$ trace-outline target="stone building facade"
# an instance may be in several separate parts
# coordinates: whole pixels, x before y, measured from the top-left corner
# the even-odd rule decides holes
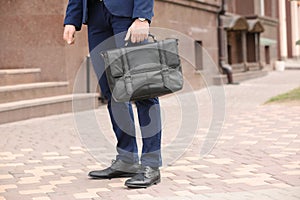
[[[246,20],[248,24],[248,30],[243,30],[245,39],[244,44],[237,52],[232,51],[235,55],[229,54],[228,57],[229,61],[233,59],[239,59],[239,64],[243,60],[246,70],[251,70],[251,68],[257,68],[272,69],[277,59],[278,55],[277,48],[278,48],[278,44],[277,40],[278,36],[278,0],[228,0],[228,15],[232,14],[240,16]],[[244,59],[241,59],[242,56],[238,55],[241,49],[244,53]],[[229,41],[228,51],[230,54],[230,48],[234,48],[234,45],[231,45]],[[244,42],[238,42],[240,44]],[[237,56],[237,58],[233,57]]]
[[[289,59],[298,60],[300,59],[300,46],[295,45],[298,40],[300,40],[300,1],[294,0],[281,0],[283,1],[279,1],[279,22],[280,20],[279,33],[280,33],[278,41],[279,41],[279,59],[284,61],[285,60]]]
[[[299,39],[300,23],[299,3],[286,0],[155,0],[155,15],[151,26],[166,28],[177,31],[190,38],[192,42],[180,45],[180,48],[187,50],[195,69],[188,71],[187,75],[190,80],[196,80],[195,85],[200,84],[201,76],[197,72],[204,73],[208,68],[214,67],[207,64],[206,60],[208,56],[217,69],[211,74],[217,80],[222,79],[226,82],[231,80],[238,81],[263,75],[268,70],[272,70],[276,61],[280,59],[299,58],[299,47],[295,47],[294,42]],[[2,28],[0,30],[0,100],[0,123],[33,117],[70,111],[75,78],[80,79],[82,86],[80,93],[84,94],[81,98],[90,98],[91,96],[84,96],[88,91],[88,79],[85,60],[88,53],[86,27],[80,32],[76,33],[76,45],[71,47],[62,41],[64,15],[68,0],[53,0],[49,1],[33,0],[2,0],[0,10],[0,20]],[[26,116],[9,119],[5,116],[9,113],[33,113]],[[76,76],[78,71],[82,72],[80,76]]]
[[[155,10],[155,19],[152,25],[166,27],[182,32],[195,40],[195,45],[200,44],[208,53],[219,68],[219,73],[232,73],[233,79],[237,81],[253,77],[257,77],[265,74],[265,70],[271,70],[278,58],[278,0],[218,0],[198,1],[194,0],[190,1],[184,0],[157,0]],[[196,61],[202,56],[198,52],[194,52]],[[202,69],[207,66],[197,66],[196,62],[196,68]],[[198,48],[190,48],[196,51]],[[223,76],[223,81],[227,81]]]

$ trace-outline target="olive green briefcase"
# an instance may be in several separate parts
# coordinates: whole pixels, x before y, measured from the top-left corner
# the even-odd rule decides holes
[[[183,83],[182,68],[180,58],[178,54],[178,39],[168,39],[157,42],[154,38],[154,43],[149,43],[142,45],[121,48],[100,52],[104,59],[108,83],[114,100],[118,102],[123,102],[141,100],[160,96],[178,91],[183,88]]]

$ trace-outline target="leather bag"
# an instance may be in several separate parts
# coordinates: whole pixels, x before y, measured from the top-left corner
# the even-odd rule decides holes
[[[178,39],[167,39],[160,41],[155,40],[154,36],[149,35],[153,37],[154,42],[145,44],[143,45],[126,47],[101,52],[101,55],[104,59],[106,70],[106,74],[109,86],[115,101],[120,102],[135,101],[157,97],[175,92],[182,89],[183,85],[183,79],[181,62],[178,53]]]

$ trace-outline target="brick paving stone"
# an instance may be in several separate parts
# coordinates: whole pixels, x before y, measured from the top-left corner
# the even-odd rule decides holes
[[[130,199],[134,199],[132,200],[136,199],[137,200],[149,198],[153,198],[151,195],[147,194],[141,194],[143,195],[140,194],[138,195],[130,195],[126,196]]]
[[[74,194],[60,194],[54,193],[50,193],[48,194],[49,198],[49,199],[54,200],[73,200],[76,198],[72,195]],[[89,200],[87,199],[82,199],[85,200]]]
[[[162,178],[171,177],[177,176],[173,173],[169,172],[163,172],[161,175]]]
[[[40,194],[44,194],[54,192],[54,190],[52,190],[56,187],[55,186],[49,185],[42,185],[38,187],[38,189],[21,190],[18,192],[22,195]]]
[[[30,196],[25,196],[21,195],[23,196],[18,196],[18,194],[14,193],[7,193],[3,194],[3,195],[6,200],[13,200],[17,199],[28,200],[32,200],[32,197]]]
[[[188,191],[176,191],[175,193],[174,191],[175,195],[184,197],[193,195],[194,194]]]
[[[75,199],[91,199],[99,197],[96,193],[76,193],[73,195]]]
[[[124,187],[124,183],[120,182],[116,183],[112,183],[108,184],[110,187],[115,188],[120,188]]]
[[[48,197],[34,197],[33,200],[52,200]]]
[[[213,174],[204,174],[202,175],[206,178],[210,178],[208,179],[213,178],[220,178],[220,176],[216,174],[211,173]]]
[[[68,170],[68,173],[73,174],[78,174],[85,173],[83,170],[79,169],[75,169],[71,170]]]
[[[174,182],[180,184],[190,184],[190,181],[189,181],[185,179],[176,179],[178,180],[174,179]]]
[[[300,175],[300,170],[292,170],[288,171],[284,171],[283,173],[289,175],[298,175],[296,176]]]
[[[18,184],[26,184],[39,183],[41,179],[41,177],[23,177],[25,178],[20,178],[20,182],[19,180]]]
[[[17,188],[17,185],[11,184],[7,185],[3,185],[3,183],[0,188],[0,194],[3,193],[4,193],[9,189]]]
[[[7,179],[11,179],[14,177],[12,175],[8,174],[1,175],[0,173],[0,180]]]
[[[205,186],[191,186],[187,187],[188,189],[193,191],[198,190],[196,191],[202,190],[200,191],[205,190],[211,190],[212,188]]]
[[[230,164],[233,160],[229,158],[219,158],[217,159],[204,159],[204,160],[212,163],[215,164],[221,165]]]
[[[272,186],[279,188],[288,188],[293,187],[291,185],[283,183],[275,183],[277,184],[272,184]]]

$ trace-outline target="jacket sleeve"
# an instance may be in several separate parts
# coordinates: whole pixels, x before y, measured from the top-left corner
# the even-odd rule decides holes
[[[81,30],[83,14],[83,4],[82,0],[69,0],[66,12],[66,15],[64,21],[64,25],[73,25],[75,26],[77,31]]]
[[[145,18],[151,21],[153,14],[154,0],[134,0],[134,5],[133,14],[132,18]]]

